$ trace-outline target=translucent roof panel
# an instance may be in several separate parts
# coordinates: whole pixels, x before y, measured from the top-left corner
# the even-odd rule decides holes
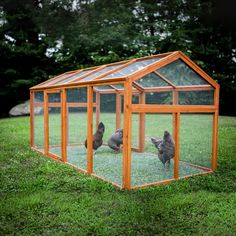
[[[113,65],[102,68],[104,69],[99,70],[96,72],[86,77],[81,80],[80,81],[80,82],[93,80],[94,79],[99,76],[106,73],[107,72],[112,70],[116,68],[121,66],[123,64],[121,63],[122,64]]]
[[[155,62],[156,62],[161,59],[160,56],[159,58],[155,58],[140,60],[128,65],[127,66],[122,68],[119,70],[115,71],[115,72],[104,77],[105,78],[113,78],[127,76],[137,71],[142,69],[147,66]]]
[[[186,64],[183,61],[179,59],[159,69],[158,72],[173,83],[173,84],[177,86],[190,85],[204,85],[209,83],[200,76]]]
[[[153,73],[149,73],[151,74],[146,75],[143,77],[135,81],[137,83],[140,85],[145,88],[146,86],[146,88],[151,87],[158,87],[169,86],[169,84],[160,78],[157,74]]]
[[[68,78],[67,78],[64,80],[60,81],[57,83],[56,84],[56,85],[65,84],[69,83],[70,82],[73,80],[74,80],[82,76],[87,74],[96,69],[95,67],[94,69],[86,70],[79,72],[75,74],[74,74]]]
[[[77,73],[76,72],[72,73],[65,73],[61,75],[60,75],[56,78],[47,82],[41,85],[43,86],[47,85],[51,85],[55,83],[56,85],[57,83],[56,82],[60,81],[64,78],[65,78],[69,77],[75,73]]]

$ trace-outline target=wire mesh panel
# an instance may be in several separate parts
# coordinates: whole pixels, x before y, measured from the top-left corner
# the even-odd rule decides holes
[[[169,105],[167,104],[172,104],[173,100],[172,92],[146,92],[145,95],[145,103],[148,104],[164,104]]]
[[[85,141],[87,137],[87,88],[76,88],[74,89],[67,89],[67,161],[72,164],[87,171],[87,150],[85,145]]]
[[[40,151],[44,151],[44,96],[43,92],[35,92],[34,95],[34,105],[33,103],[34,109],[34,123],[33,127],[34,131],[34,138],[33,136],[34,142],[34,147],[40,150]]]
[[[207,170],[203,168],[211,168],[212,154],[212,138],[213,118],[213,114],[181,114],[180,121],[180,167],[183,166],[185,167],[179,169],[179,176],[184,176],[201,173]]]
[[[93,173],[96,175],[121,186],[122,182],[122,168],[123,150],[122,152],[123,137],[122,114],[122,100],[120,95],[117,90],[110,87],[110,92],[107,94],[102,93],[109,88],[103,86],[96,86],[95,90],[97,94],[96,96],[97,98],[96,103],[98,107],[97,112],[94,108],[94,124],[93,126],[94,138],[97,141],[93,143]]]
[[[173,159],[174,153],[174,145],[172,135],[172,114],[145,114],[145,127],[143,140],[144,150],[143,152],[132,151],[132,165],[131,178],[132,186],[137,186],[161,181],[173,178],[174,168],[174,163]],[[140,126],[137,122],[139,114],[133,114],[131,119],[136,121],[135,123],[132,123],[132,140],[137,140],[138,130]],[[168,134],[164,135],[166,131]]]
[[[61,157],[61,94],[59,93],[49,93],[48,96],[48,126],[49,148],[49,152],[58,156]]]
[[[205,91],[179,91],[178,94],[179,104],[182,105],[213,105],[214,103],[214,90],[209,90]]]

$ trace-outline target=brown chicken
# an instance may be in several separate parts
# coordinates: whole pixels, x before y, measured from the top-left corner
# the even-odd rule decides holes
[[[101,121],[99,124],[96,132],[93,136],[93,150],[97,150],[103,143],[103,135],[105,131],[105,127],[103,123]],[[87,138],[85,141],[85,146],[87,149]]]

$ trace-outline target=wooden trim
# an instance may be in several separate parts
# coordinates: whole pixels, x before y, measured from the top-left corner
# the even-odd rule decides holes
[[[209,91],[215,89],[210,85],[195,85],[197,86],[193,85],[195,86],[178,86],[175,88],[174,88],[170,86],[156,87],[144,88],[144,91],[147,92],[167,92],[171,91],[170,92],[175,90],[176,91]]]
[[[176,179],[167,179],[169,180],[165,180],[156,182],[148,183],[136,186],[132,186],[131,189],[136,189],[140,188],[147,187],[155,185],[159,185],[166,184],[176,181]]]
[[[217,88],[219,88],[219,84],[215,81],[206,73],[196,64],[188,57],[183,53],[180,51],[179,50],[180,59],[182,60],[191,68],[198,74],[214,87]]]
[[[98,92],[96,92],[96,127],[97,129],[100,121],[100,93]]]
[[[30,94],[30,146],[33,147],[34,145],[34,92],[31,91]]]
[[[122,83],[128,79],[125,77],[120,77],[118,78],[112,78],[96,80],[85,81],[81,81],[71,84],[73,83],[69,84],[56,85],[50,86],[50,89],[54,89],[69,88],[76,88],[87,87],[87,85],[100,86],[114,84],[118,84]],[[46,87],[34,88],[30,88],[30,90],[35,90],[33,91],[48,89],[47,85]]]
[[[92,174],[93,170],[93,88],[92,86],[88,86],[87,89],[87,101],[88,105],[87,114],[87,170],[88,174]]]
[[[177,179],[168,179],[170,180],[165,180],[157,182],[149,183],[136,186],[132,186],[131,189],[131,190],[133,189],[137,189],[145,187],[148,187],[156,185],[169,184],[169,183],[177,181]],[[213,171],[208,171],[206,172],[200,173],[186,176],[182,177],[179,177],[178,180],[187,179],[191,177],[200,176],[213,173]]]
[[[167,83],[174,88],[176,88],[176,85],[175,85],[169,80],[162,75],[156,71],[151,72],[155,74]]]
[[[173,52],[173,53],[165,57],[164,57],[158,61],[153,63],[148,66],[144,67],[143,69],[139,70],[138,71],[131,74],[132,75],[127,76],[128,80],[129,80],[133,81],[138,79],[160,68],[170,63],[179,58],[179,53],[177,52]]]
[[[116,129],[122,128],[121,127],[121,97],[119,93],[116,93]]]
[[[123,139],[123,188],[128,189],[130,189],[131,185],[131,152],[132,126],[131,128],[132,122],[132,114],[131,110],[132,104],[132,83],[128,81],[125,83],[124,92],[124,120]]]
[[[74,102],[76,103],[70,102],[66,104],[68,105],[67,106],[68,108],[72,107],[76,107],[74,108],[79,107],[87,107],[87,103],[82,103]],[[61,107],[61,103],[57,103],[59,102],[55,103],[48,103],[48,106],[51,107]],[[35,107],[43,107],[44,105],[44,103],[42,102],[37,102],[36,104],[35,102]],[[96,107],[96,103],[93,103],[93,107]]]
[[[67,97],[66,90],[64,89],[62,90],[61,99],[61,113],[62,133],[61,131],[62,137],[62,153],[62,157],[64,162],[67,162],[67,129],[68,131],[67,122]]]
[[[191,105],[162,105],[144,104],[133,104],[132,107],[132,112],[139,113],[173,113],[177,112],[188,113],[209,113],[214,112],[218,109],[217,108],[216,106],[208,105],[210,106]]]
[[[185,161],[181,161],[181,160],[178,162],[182,162],[189,166],[190,166],[206,171],[212,171],[212,169],[205,167],[190,163],[189,163]]]
[[[44,155],[44,152],[38,149],[36,148],[38,147],[31,147],[32,150],[36,151],[41,154]]]
[[[118,184],[116,184],[116,183],[109,180],[103,177],[97,175],[93,173],[92,175],[91,173],[92,176],[103,181],[107,182],[120,189],[123,188]]]
[[[180,113],[178,112],[179,113],[175,113],[175,131],[174,135],[175,139],[174,137],[175,143],[175,147],[174,164],[174,178],[177,179],[178,179],[179,175],[179,142],[180,144],[179,140],[180,126]]]
[[[48,96],[46,90],[44,93],[44,144],[45,152],[44,150],[45,155],[48,155],[49,151],[49,131],[48,124],[49,120],[48,113]]]
[[[134,88],[135,88],[142,93],[142,91],[143,93],[145,89],[140,85],[136,82],[134,81],[133,80],[132,84]]]
[[[139,113],[139,146],[140,152],[144,152],[145,144],[145,113]],[[145,93],[141,93],[140,96],[140,104],[145,104]]]
[[[178,98],[178,93],[175,89],[172,94],[173,100],[173,105],[177,105],[178,104],[179,96]],[[176,120],[176,116],[174,112],[172,115],[172,134],[175,134],[175,128]],[[174,135],[174,139],[175,141],[175,137]]]

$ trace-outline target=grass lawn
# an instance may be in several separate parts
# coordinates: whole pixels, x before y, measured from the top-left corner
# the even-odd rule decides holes
[[[29,145],[29,117],[0,120],[0,164],[1,168],[0,185],[0,235],[134,235],[236,235],[236,117],[220,117],[219,132],[219,151],[218,168],[216,172],[210,175],[196,177],[161,186],[150,187],[129,192],[117,190],[109,184],[79,172],[71,167],[61,164],[30,150]],[[187,135],[187,129],[182,135]]]

